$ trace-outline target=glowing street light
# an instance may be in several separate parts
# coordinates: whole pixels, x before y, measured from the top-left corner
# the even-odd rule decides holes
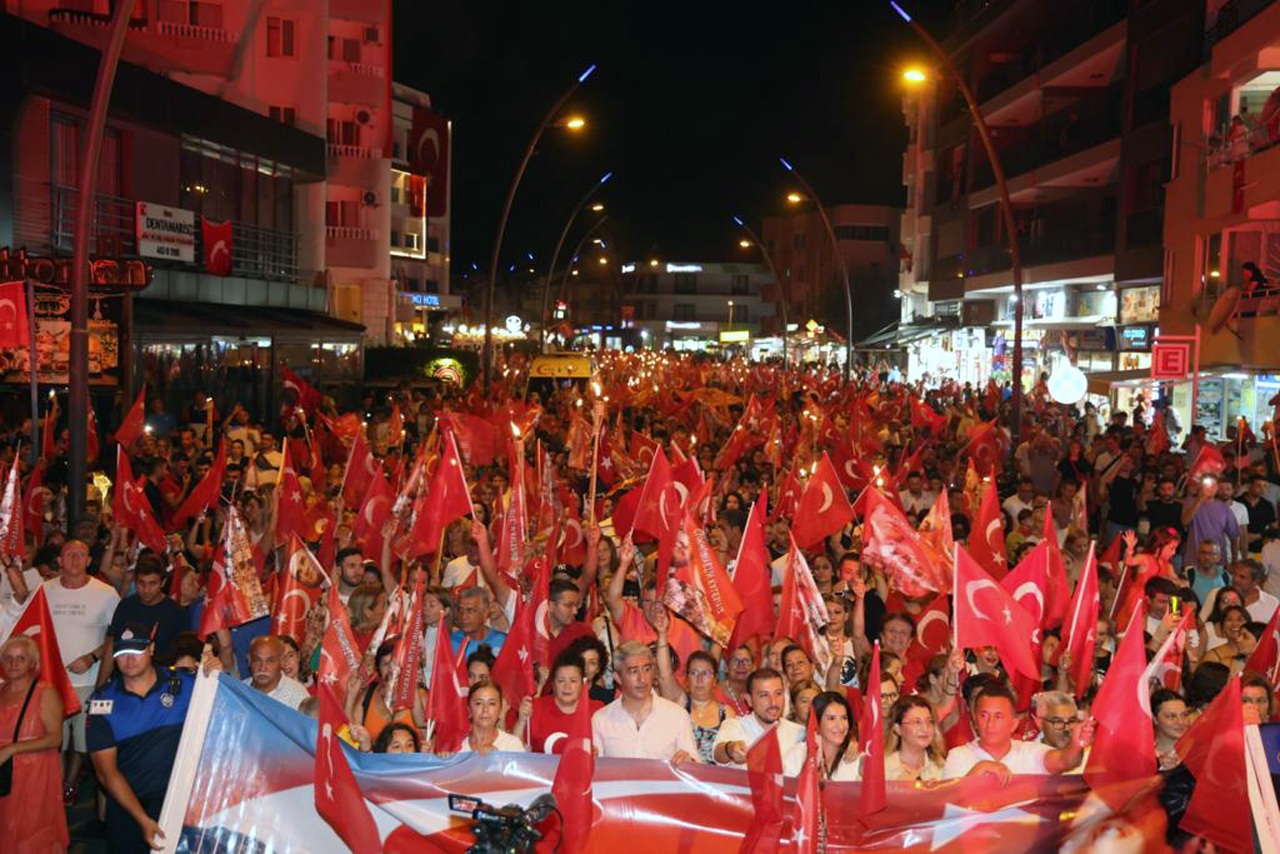
[[[565,127],[571,130],[577,131],[583,129],[587,123],[582,116],[574,116],[566,120],[564,124]]]
[[[739,241],[739,246],[744,249],[750,248],[752,245],[751,241],[744,238]]]
[[[802,202],[804,198],[799,193],[792,191],[785,196],[788,203],[795,204]]]
[[[590,207],[591,211],[595,212],[599,212],[603,211],[605,207],[603,203],[597,202]]]
[[[903,79],[907,82],[913,84],[924,83],[928,78],[927,74],[921,69],[915,67],[906,69],[903,73]]]

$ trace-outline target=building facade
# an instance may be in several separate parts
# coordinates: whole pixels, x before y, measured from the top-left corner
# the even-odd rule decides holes
[[[692,351],[731,347],[750,350],[753,355],[768,355],[776,347],[760,343],[760,332],[774,316],[774,305],[762,298],[762,292],[776,283],[764,264],[639,261],[623,264],[620,269],[621,310],[619,327],[638,333],[640,346]]]
[[[957,86],[935,72],[903,98],[910,136],[902,170],[908,198],[900,232],[905,249],[899,273],[903,321],[900,332],[909,351],[911,376],[979,383],[1016,377],[1026,385],[1065,358],[1096,377],[1090,390],[1108,392],[1117,373],[1148,369],[1158,314],[1164,263],[1161,241],[1172,138],[1168,117],[1168,88],[1199,63],[1204,6],[1175,0],[1086,0],[1069,4],[1034,0],[958,4],[943,43],[977,99],[1005,172],[1012,203],[1024,285],[1023,305],[1013,302],[1010,245],[992,168]],[[1015,311],[1024,313],[1023,365],[1012,366],[1012,330]]]
[[[1274,408],[1269,402],[1280,390],[1280,372],[1276,369],[1280,331],[1280,199],[1280,3],[1207,3],[1203,64],[1171,88],[1171,122],[1178,157],[1168,187],[1164,228],[1166,279],[1160,310],[1160,330],[1165,334],[1201,336],[1201,371],[1194,418],[1213,438],[1224,438],[1242,415],[1254,426],[1269,420]],[[1191,423],[1191,384],[1176,384],[1173,398],[1183,424]],[[1254,286],[1246,279],[1245,264],[1254,264],[1270,283]]]
[[[784,308],[793,335],[811,321],[823,324],[842,337],[847,334],[847,317],[842,280],[823,221],[817,211],[809,210],[786,216],[764,218],[761,237],[780,278],[777,298],[785,299],[785,306],[780,305],[769,333],[780,334]],[[848,271],[854,307],[854,342],[873,335],[897,319],[896,277],[901,209],[878,205],[838,204],[827,209],[837,241],[839,256]]]
[[[136,368],[133,377],[179,399],[197,376],[214,372],[254,407],[271,408],[278,369],[283,363],[320,382],[359,379],[363,345],[396,342],[399,283],[391,239],[400,237],[407,178],[397,177],[395,104],[390,69],[391,23],[389,0],[138,0],[124,48],[103,154],[95,247],[152,263],[155,278],[132,303]],[[14,208],[10,245],[56,254],[69,253],[78,137],[96,73],[96,50],[107,41],[111,0],[4,0],[11,49],[28,63],[73,65],[79,80],[50,68],[50,84],[33,85],[20,78],[12,112]],[[400,170],[419,174],[422,191],[435,182],[447,193],[447,156],[432,160],[410,127]],[[153,225],[191,233],[177,256],[164,255],[142,231],[139,203],[147,205]],[[419,259],[437,268],[406,274],[407,291],[434,281],[447,294],[446,251]],[[448,198],[422,230],[422,242],[447,240]],[[219,240],[228,257],[212,265],[202,253]],[[30,44],[39,44],[50,56],[35,56]],[[445,156],[447,138],[436,149]]]

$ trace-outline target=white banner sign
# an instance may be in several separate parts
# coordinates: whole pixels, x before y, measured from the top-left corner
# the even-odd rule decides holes
[[[195,213],[186,210],[140,201],[136,203],[136,236],[139,256],[193,263],[194,259],[195,235]]]

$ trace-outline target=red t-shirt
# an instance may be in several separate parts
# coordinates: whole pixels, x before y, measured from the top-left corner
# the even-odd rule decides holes
[[[556,637],[551,638],[548,647],[548,660],[545,664],[549,670],[561,653],[565,651],[573,641],[581,637],[594,635],[589,625],[580,621],[574,621],[565,626]]]
[[[534,700],[529,724],[530,734],[529,751],[536,752],[562,753],[564,744],[564,738],[570,729],[573,713],[567,714],[561,711],[552,696],[542,696]],[[585,690],[579,702],[586,701],[592,714],[604,706],[599,701],[588,699]],[[546,749],[549,739],[551,743],[550,751]]]

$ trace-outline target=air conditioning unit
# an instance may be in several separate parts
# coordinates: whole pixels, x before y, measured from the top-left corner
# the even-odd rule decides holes
[[[362,203],[367,207],[377,207],[380,203],[379,195],[374,190],[366,190],[361,197]]]
[[[358,124],[367,126],[372,124],[373,119],[373,115],[369,110],[361,109],[355,112],[355,120]]]

